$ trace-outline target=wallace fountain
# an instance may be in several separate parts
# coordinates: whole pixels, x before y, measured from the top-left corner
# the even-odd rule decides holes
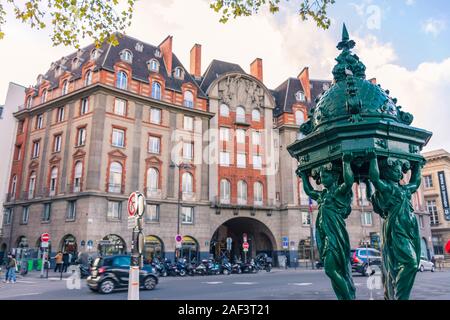
[[[302,178],[305,192],[318,203],[318,214],[316,224],[316,241],[326,274],[330,278],[333,290],[339,300],[355,300],[355,289],[352,278],[350,260],[350,245],[345,220],[351,213],[352,187],[354,183],[365,183],[375,212],[379,214],[383,220],[382,233],[382,274],[384,289],[384,298],[390,300],[405,300],[409,298],[414,282],[420,258],[420,241],[418,225],[411,203],[411,195],[419,188],[421,180],[421,169],[425,162],[420,152],[432,136],[431,132],[411,126],[413,115],[403,110],[397,103],[397,99],[390,96],[389,90],[383,90],[381,86],[366,80],[365,67],[357,55],[351,51],[355,46],[355,42],[350,40],[345,24],[342,33],[342,39],[336,46],[341,52],[336,59],[337,63],[333,69],[333,84],[316,102],[316,106],[309,111],[308,120],[299,128],[304,137],[291,144],[288,148],[290,153],[298,162],[297,174]],[[314,189],[310,183],[311,179],[323,187],[320,191]]]

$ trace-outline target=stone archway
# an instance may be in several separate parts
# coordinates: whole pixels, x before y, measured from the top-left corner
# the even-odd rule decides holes
[[[228,220],[221,224],[215,231],[212,236],[210,243],[210,252],[216,259],[226,254],[231,260],[238,259],[253,258],[260,253],[267,253],[269,256],[274,257],[274,252],[276,249],[276,240],[271,230],[262,222],[256,219],[247,217],[236,217]],[[244,232],[247,236],[249,248],[248,253],[244,253],[242,248]],[[228,252],[226,241],[227,237],[232,239],[231,250]]]

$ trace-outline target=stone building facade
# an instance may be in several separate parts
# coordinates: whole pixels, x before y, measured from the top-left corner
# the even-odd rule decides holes
[[[310,240],[314,233],[314,222],[317,204],[309,202],[295,173],[296,164],[285,148],[299,137],[299,130],[316,98],[331,85],[330,81],[309,79],[309,68],[304,68],[296,78],[289,78],[272,91],[264,85],[262,59],[256,59],[251,63],[249,74],[236,64],[214,59],[201,75],[201,46],[197,44],[191,49],[190,70],[186,70],[172,51],[172,37],[167,37],[157,47],[127,36],[115,47],[104,44],[101,48],[89,46],[55,62],[47,73],[39,76],[37,85],[27,90],[24,105],[15,115],[22,129],[16,134],[16,144],[21,146],[21,156],[13,162],[10,178],[16,181],[16,189],[9,188],[5,209],[4,237],[1,243],[3,252],[12,248],[38,249],[42,232],[50,233],[52,252],[59,251],[117,253],[130,251],[131,231],[127,229],[127,196],[136,189],[145,193],[147,201],[144,229],[146,259],[158,255],[173,258],[175,254],[198,259],[211,255],[219,256],[226,251],[226,238],[232,238],[231,256],[242,256],[243,234],[247,234],[250,256],[265,252],[274,257],[282,254],[291,259],[310,260]],[[378,247],[380,239],[380,222],[365,197],[364,186],[355,185],[354,211],[347,220],[352,248],[366,243]],[[183,238],[181,248],[176,249],[175,237],[179,233]]]
[[[426,208],[430,216],[432,243],[435,255],[444,257],[448,265],[450,257],[445,251],[444,246],[450,239],[450,220],[449,195],[447,187],[450,180],[450,153],[442,149],[431,151],[423,154],[427,161],[423,171],[423,186]]]

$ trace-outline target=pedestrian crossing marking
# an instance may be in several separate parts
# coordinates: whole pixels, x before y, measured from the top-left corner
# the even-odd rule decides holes
[[[289,283],[289,285],[304,286],[308,286],[313,284],[311,283]]]

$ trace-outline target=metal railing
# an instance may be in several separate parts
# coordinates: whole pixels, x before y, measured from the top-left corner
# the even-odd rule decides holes
[[[122,184],[108,184],[108,189],[106,190],[110,193],[123,193],[123,189],[124,189]]]

